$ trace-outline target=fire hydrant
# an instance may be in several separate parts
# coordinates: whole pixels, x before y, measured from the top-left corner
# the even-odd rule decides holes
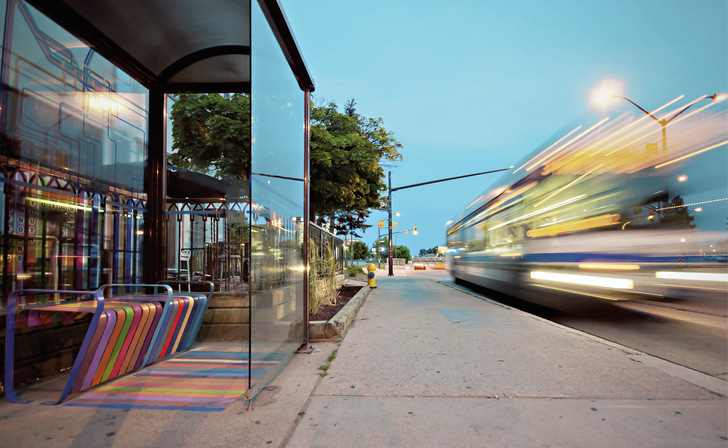
[[[368,286],[371,288],[377,288],[375,275],[376,267],[373,263],[370,263],[367,268],[368,272]]]

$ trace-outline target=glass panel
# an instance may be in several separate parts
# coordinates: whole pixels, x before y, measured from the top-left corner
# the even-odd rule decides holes
[[[2,83],[0,126],[3,164],[0,216],[0,249],[2,253],[1,284],[4,298],[10,291],[22,288],[93,289],[111,281],[142,282],[142,230],[146,196],[144,190],[148,93],[146,89],[97,53],[24,2],[12,2],[8,11]]]
[[[256,361],[283,361],[303,344],[303,290],[304,280],[303,239],[303,203],[295,198],[303,198],[303,182],[253,175],[252,180],[253,202],[251,218],[251,339],[254,367]],[[253,378],[252,386],[256,394],[264,385],[267,377]],[[277,372],[277,366],[270,369],[268,380]]]
[[[251,183],[251,337],[252,360],[251,371],[257,373],[251,377],[254,397],[274,376],[303,342],[304,296],[303,224],[304,196],[304,96],[257,2],[251,2],[252,56],[251,70],[252,112],[252,142]],[[258,361],[267,368],[255,368]],[[270,176],[282,176],[295,179],[282,179]]]
[[[143,267],[143,235],[146,200],[144,172],[147,156],[148,90],[93,50],[22,1],[2,2],[5,11],[3,53],[0,89],[0,276],[0,313],[6,306],[10,292],[23,289],[94,290],[108,283],[141,283]],[[32,326],[16,333],[15,382],[19,383],[70,370],[74,355],[79,352],[90,318],[83,318],[72,324],[57,319],[44,325]],[[57,299],[60,295],[36,294],[25,303],[39,303]],[[39,335],[52,336],[51,343],[37,344]]]
[[[204,290],[212,282],[214,290],[194,349],[210,363],[222,361],[245,375],[243,389],[249,389],[250,320],[248,260],[250,248],[249,200],[250,140],[250,100],[247,94],[183,94],[167,97],[168,130],[167,143],[167,282],[183,289]]]
[[[303,142],[304,138],[304,97],[276,40],[256,2],[251,2],[253,7],[252,18],[252,38],[253,42],[252,55],[252,89],[254,113],[252,118],[254,141],[254,149],[252,153],[253,172],[302,179],[304,174]]]

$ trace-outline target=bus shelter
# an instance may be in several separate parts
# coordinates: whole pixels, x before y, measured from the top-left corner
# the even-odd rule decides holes
[[[308,97],[315,87],[280,4],[274,0],[97,0],[0,0],[3,12],[0,111],[0,278],[2,319],[5,323],[11,302],[19,323],[14,331],[14,358],[5,360],[5,390],[11,368],[16,383],[70,368],[92,321],[90,316],[33,326],[21,306],[43,307],[64,300],[63,291],[96,291],[105,285],[123,285],[104,290],[113,294],[137,294],[137,285],[165,283],[177,293],[211,289],[192,349],[201,362],[229,368],[218,372],[235,372],[235,388],[253,398],[299,349],[308,347],[307,297],[308,293]],[[231,150],[245,162],[234,173],[175,166],[167,161],[173,153],[171,110],[182,95],[191,93],[235,97],[249,102],[249,142]],[[22,293],[34,289],[51,290],[55,293]]]

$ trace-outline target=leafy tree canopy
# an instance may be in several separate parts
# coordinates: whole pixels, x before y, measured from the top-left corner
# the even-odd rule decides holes
[[[696,218],[691,216],[688,209],[684,204],[683,199],[679,194],[671,199],[671,201],[667,203],[662,211],[662,215],[659,222],[660,226],[674,228],[693,229],[697,226],[691,222]]]
[[[250,161],[250,103],[249,96],[244,94],[181,94],[173,105],[171,115],[172,120],[173,152],[168,157],[169,162],[178,167],[197,171],[221,178],[227,175],[239,176],[247,180]]]
[[[311,112],[311,211],[320,219],[327,216],[333,226],[345,231],[364,227],[363,223],[371,208],[379,208],[381,193],[386,190],[385,174],[380,162],[401,160],[401,155],[398,151],[402,146],[394,137],[392,132],[384,128],[381,118],[375,119],[367,118],[356,112],[354,99],[345,104],[343,113],[339,111],[337,104],[330,102],[323,106],[314,106]]]
[[[420,249],[419,252],[419,256],[433,256],[437,255],[439,247],[437,246],[434,247],[429,249]]]
[[[310,167],[311,184],[310,197],[312,218],[321,222],[327,217],[330,229],[347,233],[366,227],[364,223],[369,214],[369,210],[380,206],[381,193],[386,190],[385,175],[381,163],[400,161],[402,157],[398,150],[402,146],[394,137],[392,132],[384,128],[381,118],[374,119],[358,114],[352,98],[341,112],[333,101],[321,106],[311,105]],[[232,175],[247,179],[250,168],[251,116],[250,97],[244,94],[181,94],[172,107],[173,152],[168,155],[169,162],[178,167],[209,174],[219,178]]]
[[[369,251],[365,243],[357,240],[353,242],[353,259],[365,259],[369,255]]]

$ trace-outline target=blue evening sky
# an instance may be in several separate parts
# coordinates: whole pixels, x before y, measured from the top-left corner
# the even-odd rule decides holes
[[[391,170],[393,187],[513,166],[564,128],[578,124],[589,126],[608,114],[611,118],[631,107],[626,101],[607,111],[593,110],[588,101],[589,90],[605,78],[618,78],[624,86],[624,94],[647,110],[653,109],[684,93],[686,102],[701,95],[728,91],[728,0],[614,0],[606,1],[554,0],[455,0],[451,1],[407,0],[280,0],[315,83],[315,103],[334,101],[341,107],[353,97],[361,114],[379,118],[403,145],[403,161]],[[394,211],[401,212],[395,231],[419,227],[419,236],[396,234],[395,243],[408,246],[414,256],[419,250],[445,244],[445,223],[496,181],[499,173],[398,191],[393,194]],[[370,246],[377,239],[377,220],[386,220],[386,213],[373,210],[363,241]]]

